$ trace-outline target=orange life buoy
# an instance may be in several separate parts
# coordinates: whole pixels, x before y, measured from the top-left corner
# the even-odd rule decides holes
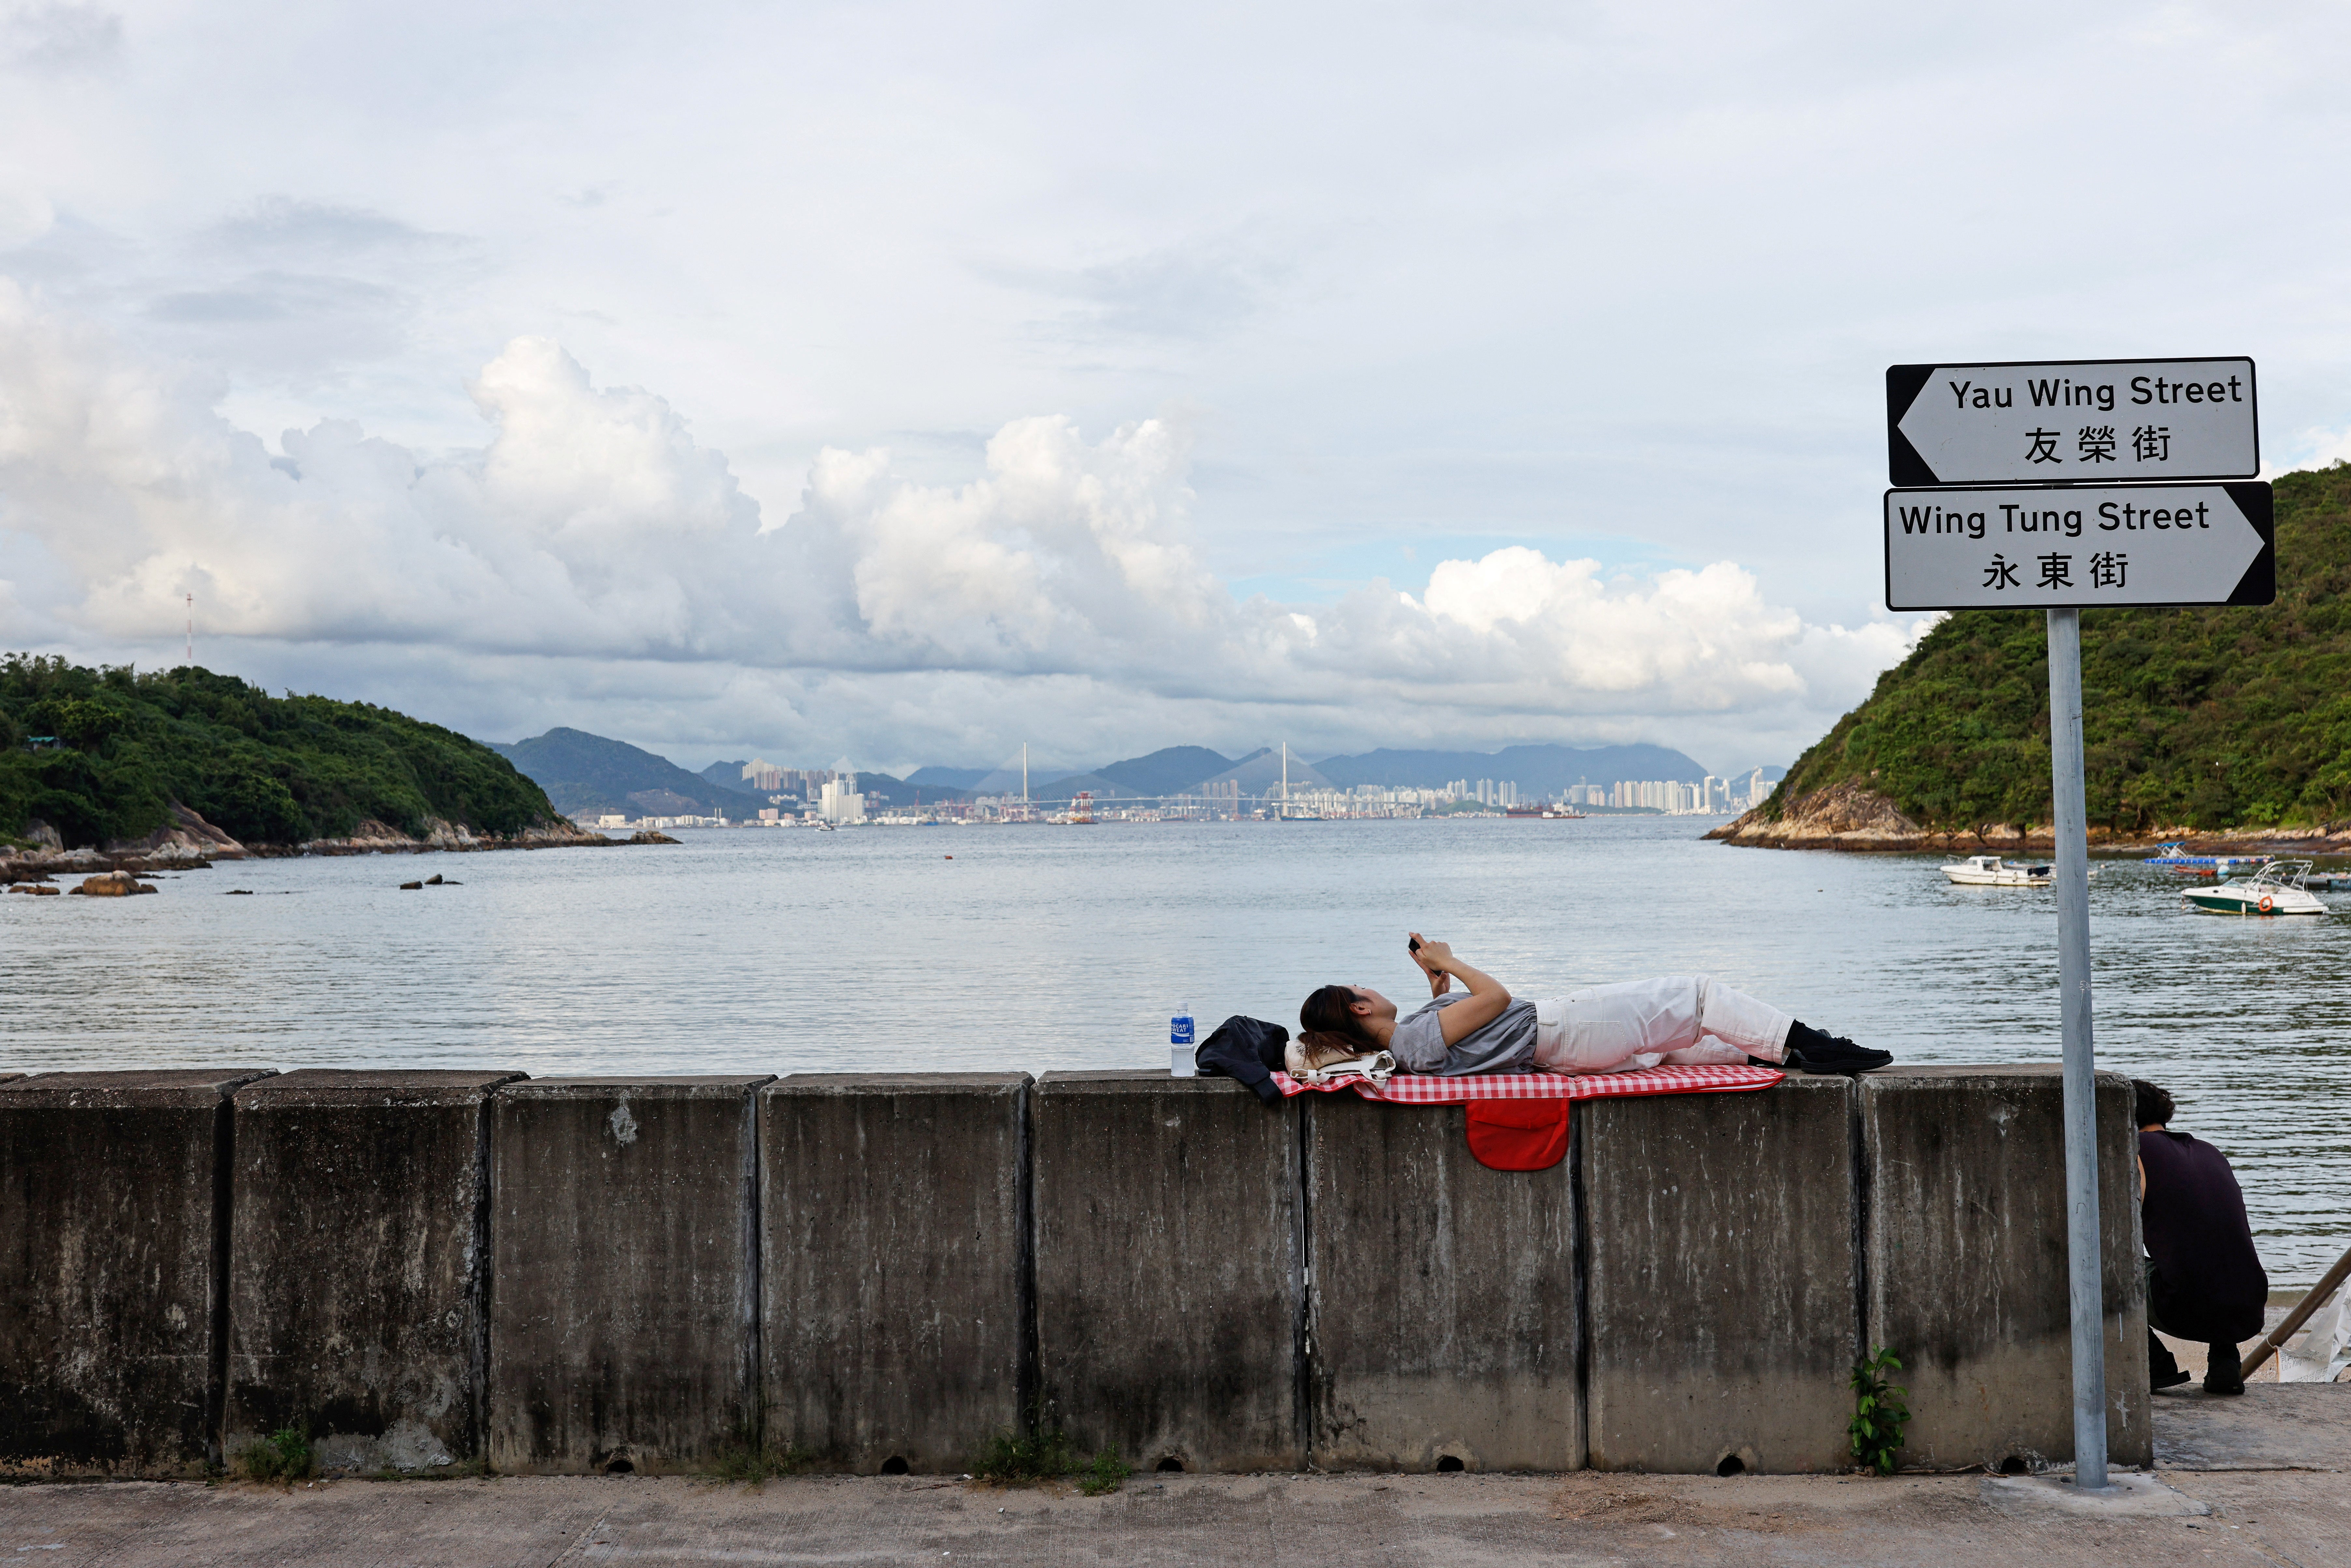
[[[2264,895],[2259,900],[2259,908],[2262,913],[2267,914],[2272,912],[2273,905],[2272,896]]]

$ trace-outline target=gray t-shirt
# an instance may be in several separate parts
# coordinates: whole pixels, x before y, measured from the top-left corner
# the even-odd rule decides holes
[[[1447,1047],[1442,1036],[1441,1009],[1468,998],[1468,992],[1451,992],[1437,998],[1397,1022],[1388,1048],[1401,1068],[1408,1071],[1441,1075],[1461,1075],[1523,1070],[1532,1063],[1538,1026],[1533,1002],[1513,998],[1499,1018]]]

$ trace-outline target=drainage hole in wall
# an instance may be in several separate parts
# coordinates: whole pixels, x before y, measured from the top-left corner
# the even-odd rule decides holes
[[[1448,1455],[1440,1458],[1436,1468],[1439,1473],[1461,1472],[1465,1468],[1463,1460],[1458,1457]]]
[[[627,1474],[633,1473],[633,1465],[631,1460],[623,1458],[610,1460],[604,1468],[604,1474]]]
[[[1155,1467],[1155,1471],[1165,1473],[1183,1473],[1186,1468],[1181,1459],[1171,1456],[1161,1459]]]
[[[892,1456],[882,1464],[880,1473],[886,1475],[904,1475],[909,1473],[909,1464],[904,1457]]]
[[[1742,1474],[1746,1468],[1741,1458],[1735,1455],[1729,1455],[1723,1458],[1719,1463],[1716,1469],[1716,1474],[1719,1477],[1728,1478]]]
[[[1999,1468],[2000,1474],[2006,1476],[2020,1476],[2029,1473],[2029,1465],[2021,1456],[2011,1455],[2001,1459]]]

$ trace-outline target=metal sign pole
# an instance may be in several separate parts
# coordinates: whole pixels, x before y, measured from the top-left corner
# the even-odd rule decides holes
[[[2051,734],[2063,1052],[2064,1119],[2077,1488],[2093,1491],[2108,1486],[2103,1298],[2087,890],[2088,882],[2079,609],[2053,607],[2046,612],[2051,705]]]
[[[2080,611],[2086,606],[2271,605],[2275,600],[2273,495],[2260,472],[2255,367],[2249,358],[1890,365],[1886,378],[1889,475],[1896,487],[1884,495],[1886,602],[1889,610],[2046,609],[2063,1047],[2064,1121],[2077,1489],[2108,1490],[2102,1261],[2089,936]]]

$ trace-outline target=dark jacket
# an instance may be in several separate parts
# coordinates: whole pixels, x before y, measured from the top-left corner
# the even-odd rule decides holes
[[[1289,1032],[1283,1026],[1241,1016],[1228,1017],[1196,1048],[1196,1064],[1202,1074],[1232,1076],[1251,1089],[1265,1103],[1277,1105],[1284,1098],[1270,1080],[1270,1072],[1283,1068]]]
[[[2227,1159],[2218,1150],[2189,1134],[2167,1130],[2140,1132],[2138,1151],[2147,1179],[2142,1211],[2143,1237],[2155,1269],[2149,1283],[2150,1315],[2163,1331],[2192,1341],[2241,1343],[2261,1333],[2269,1284],[2254,1245],[2241,1190]]]

